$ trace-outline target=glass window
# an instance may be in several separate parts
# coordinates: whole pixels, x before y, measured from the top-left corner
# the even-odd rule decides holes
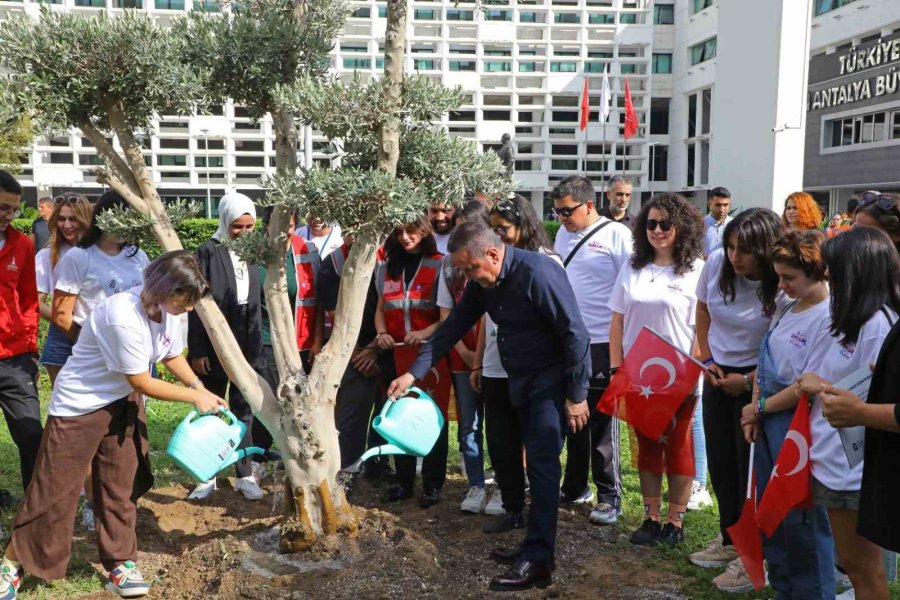
[[[713,0],[693,0],[693,13],[699,12],[713,5]]]
[[[343,67],[349,69],[369,69],[371,66],[371,60],[368,58],[343,58]]]
[[[201,9],[207,12],[220,12],[221,8],[218,0],[194,0],[194,9]]]
[[[519,72],[535,72],[537,64],[536,62],[519,62]]]
[[[366,46],[351,46],[342,44],[340,48],[342,53],[366,53],[368,50]]]
[[[577,13],[558,13],[554,15],[554,22],[557,23],[576,24],[580,23],[580,15]]]
[[[489,61],[485,61],[484,64],[484,72],[511,72],[511,65],[509,62]]]
[[[435,59],[414,59],[414,69],[419,70],[435,70]]]
[[[610,14],[603,13],[599,14],[589,14],[589,24],[615,24],[615,14]]]
[[[701,159],[700,180],[700,185],[707,185],[708,183],[709,166],[710,156],[710,144],[707,140],[700,144]]]
[[[378,17],[381,18],[386,18],[387,14],[387,7],[385,6],[378,6]]]
[[[621,64],[620,69],[622,74],[632,74],[636,73],[636,64]]]
[[[585,72],[592,73],[602,73],[607,69],[607,64],[603,62],[589,62],[585,64]]]
[[[551,62],[551,72],[572,73],[576,72],[577,63],[573,62]]]
[[[358,18],[369,18],[371,14],[371,9],[368,7],[362,7],[354,10],[351,16]]]
[[[650,133],[657,135],[665,135],[669,133],[669,118],[670,98],[655,98],[651,100],[650,117]]]
[[[654,24],[661,25],[667,25],[674,24],[674,4],[654,4]]]
[[[476,66],[475,61],[450,61],[449,64],[450,71],[476,71]]]
[[[511,50],[490,50],[484,49],[484,56],[504,56],[506,57],[511,56]]]
[[[383,69],[384,67],[384,60],[383,56],[379,56],[377,57],[376,58],[376,69]]]
[[[709,134],[711,129],[711,89],[702,90],[702,109],[701,134],[704,135]]]
[[[695,185],[695,144],[689,143],[687,146],[687,181],[686,185],[690,187]]]
[[[184,10],[185,4],[184,0],[155,0],[154,5],[156,9],[163,10]]]
[[[652,56],[652,72],[655,74],[672,74],[672,53],[654,53]]]
[[[489,10],[485,10],[484,16],[486,21],[512,21],[512,11],[508,10],[499,10],[491,9]]]
[[[900,111],[894,111],[892,114],[891,139],[900,139]]]
[[[815,9],[815,13],[817,16],[828,12],[849,4],[857,0],[816,0]]]
[[[620,13],[620,24],[637,24],[637,13]]]
[[[414,9],[414,20],[435,20],[435,11],[431,9]]]
[[[537,19],[537,14],[534,12],[519,12],[519,21],[522,23],[534,23],[538,22]]]
[[[692,138],[697,136],[697,123],[696,119],[698,102],[697,94],[693,94],[689,96],[688,117],[688,137]]]
[[[446,17],[448,21],[472,21],[474,18],[474,13],[470,10],[448,9],[447,12],[447,17]]]
[[[600,58],[613,59],[613,53],[606,51],[588,51],[588,58]]]
[[[692,47],[691,48],[691,65],[693,66],[711,59],[715,58],[717,47],[717,38],[713,37]]]
[[[668,161],[668,146],[662,145],[656,145],[650,147],[650,174],[649,172],[650,181],[667,181],[668,177],[667,171]]]
[[[105,0],[75,0],[74,5],[84,7],[105,7],[106,5]]]
[[[578,166],[578,159],[553,159],[551,162],[551,168],[555,170],[577,170]]]
[[[511,121],[510,111],[496,110],[483,110],[483,119],[486,121]]]
[[[160,166],[186,166],[187,162],[187,157],[183,155],[157,155],[157,164]]]

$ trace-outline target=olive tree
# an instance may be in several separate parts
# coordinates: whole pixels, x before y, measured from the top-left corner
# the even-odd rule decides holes
[[[120,193],[137,214],[128,224],[143,220],[165,251],[182,248],[141,152],[140,137],[151,133],[151,120],[160,115],[190,115],[228,99],[245,106],[253,118],[272,117],[276,130],[277,172],[264,202],[275,205],[270,232],[245,235],[235,247],[245,258],[267,264],[266,296],[280,382],[274,392],[247,363],[219,309],[211,299],[195,307],[232,384],[237,386],[283,452],[290,493],[290,511],[282,526],[282,550],[293,551],[310,548],[323,534],[356,532],[356,519],[336,478],[340,464],[334,413],[336,393],[359,332],[362,311],[379,244],[395,225],[414,220],[435,199],[461,205],[466,191],[506,192],[511,185],[494,153],[479,154],[471,143],[452,138],[431,122],[462,102],[459,93],[422,79],[404,77],[407,0],[389,0],[384,77],[371,82],[345,85],[326,76],[327,55],[347,10],[335,0],[254,0],[223,15],[192,14],[169,28],[158,26],[150,17],[128,11],[118,18],[42,11],[38,19],[20,15],[0,24],[0,63],[12,74],[2,88],[3,109],[30,115],[44,130],[80,129],[105,161],[96,178]],[[355,240],[345,265],[332,337],[306,377],[297,354],[283,268],[288,214],[294,208],[340,222]],[[297,125],[310,124],[343,145],[343,167],[333,170],[296,168]]]

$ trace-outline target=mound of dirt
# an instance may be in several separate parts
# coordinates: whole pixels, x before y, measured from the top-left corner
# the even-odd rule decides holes
[[[139,511],[139,563],[145,577],[152,582],[150,598],[181,599],[208,598],[234,599],[349,600],[399,600],[508,598],[532,600],[557,597],[578,600],[619,599],[683,599],[678,592],[679,583],[671,573],[655,573],[644,566],[647,550],[631,546],[617,527],[592,527],[584,514],[561,509],[554,583],[549,589],[514,593],[488,592],[489,579],[502,570],[487,557],[492,547],[520,542],[522,530],[493,537],[483,534],[480,527],[487,517],[462,513],[458,507],[467,490],[464,480],[450,475],[442,503],[423,511],[415,499],[389,506],[380,502],[381,485],[359,478],[350,494],[359,516],[360,530],[358,538],[329,540],[329,558],[313,560],[308,556],[277,555],[277,528],[280,506],[273,512],[273,484],[270,480],[264,500],[250,503],[225,484],[204,501],[185,501],[189,490],[183,487],[155,489],[141,501]],[[76,544],[76,552],[94,563],[97,559],[92,534]]]

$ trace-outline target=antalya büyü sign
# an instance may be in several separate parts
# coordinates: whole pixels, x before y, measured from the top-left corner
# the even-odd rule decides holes
[[[875,76],[848,82],[809,92],[808,97],[808,110],[815,110],[837,106],[883,96],[896,94],[900,89],[900,73],[897,66],[892,66],[888,71]],[[837,56],[839,71],[836,75],[842,77],[890,65],[896,62],[900,63],[900,38],[887,41],[880,40],[873,45],[862,49],[855,47]]]

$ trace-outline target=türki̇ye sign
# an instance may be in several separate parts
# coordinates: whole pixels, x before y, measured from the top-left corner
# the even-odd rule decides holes
[[[824,81],[831,78],[844,77],[880,68],[888,68],[886,72],[882,72],[874,76],[840,83],[808,93],[808,110],[812,111],[895,94],[900,90],[900,72],[898,68],[900,61],[900,38],[885,41],[881,39],[866,48],[854,47],[838,55],[835,63],[833,54],[814,59],[810,75],[812,80],[816,60],[826,58],[832,63],[823,70],[832,71],[817,79]]]

